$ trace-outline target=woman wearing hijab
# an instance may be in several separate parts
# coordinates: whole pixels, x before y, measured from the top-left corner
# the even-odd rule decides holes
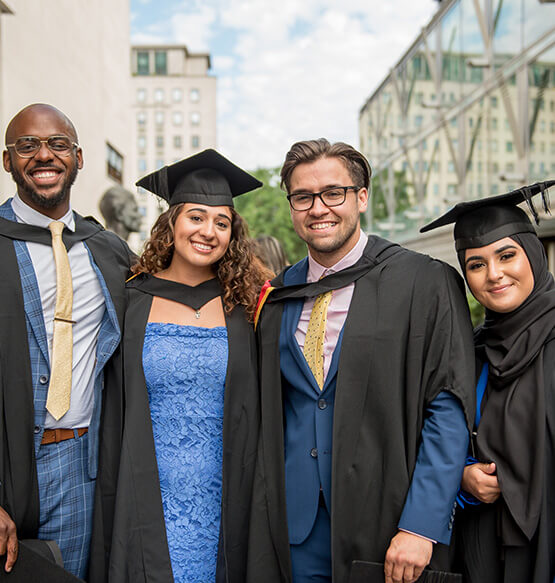
[[[548,207],[545,191],[555,180],[522,188],[504,195],[458,204],[445,215],[422,229],[426,231],[453,222],[457,256],[471,293],[486,309],[485,323],[475,330],[475,345],[480,374],[477,389],[477,407],[471,452],[463,475],[460,499],[465,508],[458,511],[456,526],[466,582],[553,583],[555,575],[555,450],[555,287],[553,276],[549,273],[545,251],[528,216],[517,204],[526,201],[537,222],[538,216],[531,198],[541,192],[546,212]]]
[[[115,506],[111,552],[108,568],[109,582],[175,582],[184,583],[217,581],[244,582],[250,499],[258,432],[258,401],[255,342],[251,324],[259,291],[268,274],[253,255],[243,220],[233,208],[233,197],[259,187],[261,183],[211,149],[148,175],[136,184],[169,201],[169,209],[160,216],[127,285],[128,301],[122,345],[124,368],[124,410],[123,439]]]

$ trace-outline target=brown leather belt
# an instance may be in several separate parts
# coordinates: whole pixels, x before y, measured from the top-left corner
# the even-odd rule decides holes
[[[75,437],[74,429],[45,429],[43,435],[42,439],[41,444],[45,444],[58,443]],[[86,433],[89,429],[85,427],[76,429],[78,437],[80,437]]]

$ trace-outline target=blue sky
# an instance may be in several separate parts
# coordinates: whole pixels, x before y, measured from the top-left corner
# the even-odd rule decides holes
[[[131,0],[131,30],[133,43],[183,43],[193,52],[210,52],[212,60],[212,72],[218,79],[218,148],[235,162],[248,168],[280,165],[287,150],[295,140],[325,137],[358,145],[358,111],[368,97],[434,14],[438,5],[434,0],[282,0],[278,3],[263,0]]]

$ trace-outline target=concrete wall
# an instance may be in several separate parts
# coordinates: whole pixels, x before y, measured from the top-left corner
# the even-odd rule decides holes
[[[0,125],[3,133],[8,122],[23,106],[36,102],[45,102],[56,106],[69,116],[75,125],[84,154],[85,165],[74,186],[72,202],[74,208],[83,214],[92,214],[102,220],[97,204],[104,191],[116,183],[107,175],[106,152],[106,141],[124,156],[123,185],[129,189],[136,174],[131,175],[132,131],[132,117],[129,66],[129,0],[96,0],[89,2],[70,0],[4,0],[14,14],[1,14],[0,19]],[[11,196],[15,190],[11,177],[2,171],[0,175],[1,200]]]

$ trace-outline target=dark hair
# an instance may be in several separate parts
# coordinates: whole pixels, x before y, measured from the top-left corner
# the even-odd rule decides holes
[[[294,170],[299,164],[312,162],[322,158],[338,158],[345,164],[346,168],[350,175],[354,186],[363,187],[368,189],[372,172],[368,161],[364,155],[346,143],[338,142],[331,144],[326,138],[321,138],[316,140],[301,141],[294,144],[286,155],[285,161],[281,170],[281,184],[289,193],[291,176]]]
[[[245,222],[235,209],[231,208],[232,222],[231,228],[232,232],[230,243],[223,257],[215,264],[214,269],[223,291],[222,298],[225,310],[229,314],[236,305],[243,305],[249,319],[253,319],[260,290],[265,281],[271,277],[271,273],[267,270],[253,252],[253,242],[249,239],[247,226]],[[174,228],[176,220],[182,210],[185,203],[181,203],[171,207],[160,215],[152,228],[150,237],[146,243],[142,254],[136,264],[132,266],[131,270],[134,274],[141,273],[156,273],[165,269],[170,265],[174,251]]]
[[[282,271],[289,263],[282,245],[279,240],[272,236],[266,235],[261,235],[254,240],[255,246],[255,253],[265,266],[271,270],[276,275]]]

